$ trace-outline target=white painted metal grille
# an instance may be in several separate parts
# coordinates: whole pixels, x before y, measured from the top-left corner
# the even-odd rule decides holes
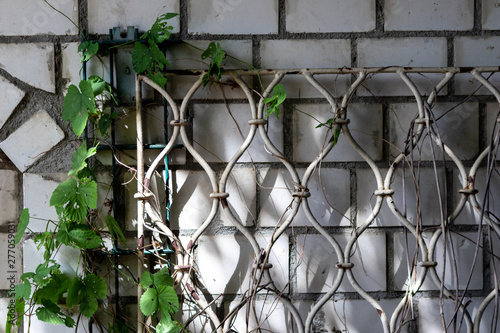
[[[489,131],[491,139],[483,145],[484,150],[472,159],[463,159],[458,147],[452,149],[454,136],[443,137],[441,123],[434,109],[436,102],[447,97],[446,89],[453,88],[453,78],[460,73],[467,73],[483,87],[475,92],[491,104],[500,102],[500,94],[489,80],[489,73],[498,71],[499,67],[477,68],[416,68],[389,67],[385,68],[356,68],[285,70],[241,70],[225,71],[223,75],[244,92],[246,113],[250,131],[242,139],[238,151],[225,163],[219,163],[217,169],[202,157],[199,146],[195,146],[187,130],[190,124],[189,106],[195,92],[201,89],[203,71],[173,71],[167,74],[170,82],[183,75],[197,78],[182,100],[174,100],[171,94],[144,76],[138,76],[136,83],[138,180],[138,238],[143,239],[145,230],[151,229],[167,238],[176,253],[172,273],[182,292],[185,304],[196,304],[187,325],[195,332],[230,332],[236,316],[242,316],[249,325],[248,331],[266,331],[266,322],[278,303],[285,309],[286,318],[280,331],[307,332],[317,331],[315,319],[328,301],[351,298],[367,301],[377,313],[381,324],[373,323],[375,332],[402,332],[408,329],[406,323],[412,319],[414,298],[427,290],[425,283],[433,283],[442,302],[442,309],[451,304],[456,321],[443,317],[443,325],[450,331],[479,332],[479,325],[493,325],[482,320],[484,311],[498,302],[495,278],[479,292],[469,292],[469,285],[477,265],[469,267],[471,275],[456,284],[456,291],[446,287],[443,280],[444,257],[452,263],[454,250],[443,251],[441,246],[461,231],[473,231],[476,239],[468,239],[475,245],[469,249],[476,263],[484,261],[478,253],[488,252],[492,263],[496,257],[492,239],[500,236],[499,220],[494,213],[493,202],[499,199],[489,197],[492,176],[497,177],[496,153],[499,139],[498,114],[480,130]],[[320,120],[333,119],[324,145],[314,153],[316,157],[304,167],[301,177],[296,165],[269,136],[269,128],[274,125],[265,118],[265,105],[261,102],[284,77],[298,77],[322,95],[331,111]],[[350,217],[351,225],[341,228],[342,236],[318,222],[317,203],[312,210],[310,203],[314,198],[307,187],[314,173],[321,172],[325,157],[336,153],[334,131],[342,131],[339,141],[347,141],[376,183],[375,191],[364,197],[374,198],[370,210],[362,215],[363,219]],[[271,166],[278,165],[294,186],[289,192],[290,206],[274,224],[266,245],[256,240],[256,227],[246,225],[230,208],[230,203],[242,199],[229,196],[227,189],[230,177],[252,142],[259,137],[264,144],[260,148],[272,158]],[[294,220],[300,210],[308,218],[311,233],[326,240],[336,257],[337,265],[326,268],[335,276],[325,293],[312,292],[311,309],[300,310],[301,293],[290,293],[275,285],[271,272],[276,268],[268,262],[273,247],[284,234],[294,236]],[[180,141],[203,170],[211,188],[211,209],[205,212],[201,227],[181,238],[163,219],[155,195],[149,188],[150,181],[166,155],[171,153]],[[400,151],[396,149],[397,143],[387,143],[387,160],[378,163],[354,137],[350,120],[350,103],[362,86],[372,90],[386,81],[397,88],[406,87],[413,97],[416,115],[406,129],[407,139]],[[218,213],[232,225],[253,251],[253,260],[247,270],[249,284],[241,284],[239,296],[234,298],[231,309],[215,310],[216,296],[213,303],[199,283],[203,276],[198,276],[196,246],[201,236],[209,233]],[[390,311],[381,306],[378,294],[364,289],[355,273],[353,260],[362,236],[370,233],[375,220],[380,228],[400,227],[408,245],[406,270],[407,274],[403,289],[392,293],[398,301],[396,308]],[[165,98],[170,109],[172,131],[169,143],[150,165],[145,167],[143,146],[141,93],[143,84],[150,86]],[[334,75],[349,82],[345,92],[337,96],[318,82],[319,75]],[[258,96],[247,84],[258,75],[270,82],[262,96]],[[453,228],[466,207],[471,207],[475,212],[465,229]],[[438,209],[429,212],[425,211],[421,198],[433,194]],[[427,167],[430,173],[431,184],[420,182],[421,165]],[[427,140],[429,157],[426,162],[421,162],[422,143]],[[290,281],[301,261],[295,260],[287,273]],[[262,300],[268,300],[265,312],[253,311]],[[458,105],[475,96],[463,96],[452,101]],[[449,185],[450,175],[458,179],[459,189]],[[426,226],[428,213],[440,223]],[[474,296],[477,304],[474,312],[468,302],[469,296]],[[447,202],[449,189],[454,191],[455,203]],[[212,133],[219,141],[228,140],[224,133]],[[409,181],[395,185],[396,174]],[[352,313],[356,320],[363,320],[364,314]],[[433,189],[432,194],[420,191],[420,187]],[[334,192],[332,201],[345,194]],[[443,177],[445,166],[453,171]],[[489,236],[488,249],[481,246]],[[412,205],[406,201],[408,196],[414,199]],[[348,293],[340,284],[348,284]],[[454,133],[458,137],[471,133]],[[319,200],[327,207],[327,200]],[[381,218],[383,206],[386,214]],[[428,91],[425,96],[418,91]],[[214,266],[213,270],[225,270]]]

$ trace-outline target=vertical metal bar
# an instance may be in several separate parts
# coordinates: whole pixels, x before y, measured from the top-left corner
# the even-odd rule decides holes
[[[119,257],[117,253],[117,242],[116,238],[113,242],[114,262],[114,267],[115,273],[114,277],[115,287],[114,294],[115,292],[115,313],[120,313],[120,309],[119,300],[120,296],[119,291],[119,274],[118,269]],[[113,214],[116,218],[117,183],[116,178],[117,177],[116,170],[116,163],[114,158],[111,158],[112,174],[112,183],[113,200],[112,202]],[[110,79],[109,78],[111,87],[115,88],[114,73],[114,56],[116,51],[113,50],[109,55]],[[115,122],[116,121],[112,120],[111,127],[111,144],[114,148],[115,144]],[[113,29],[109,29],[109,40],[114,40]],[[114,100],[111,103],[111,115],[114,111]],[[116,316],[114,320],[116,323]]]
[[[144,173],[143,150],[143,137],[142,114],[142,101],[141,82],[136,74],[136,92],[135,96],[136,108],[137,147],[137,190],[139,194],[144,194]],[[137,233],[138,247],[137,251],[138,257],[138,269],[137,271],[139,279],[141,277],[143,272],[144,258],[143,248],[144,240],[144,218],[145,204],[144,200],[137,200],[138,220]],[[137,301],[138,305],[137,314],[138,333],[143,331],[143,318],[139,303],[142,295],[142,289],[140,285],[137,286]]]

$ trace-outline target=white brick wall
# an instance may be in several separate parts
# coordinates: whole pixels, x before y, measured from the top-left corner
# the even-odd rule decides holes
[[[53,93],[55,93],[55,79],[54,48],[52,43],[43,43],[23,44],[19,43],[11,44],[4,44],[0,43],[0,53],[2,57],[0,61],[0,68],[4,69],[11,75],[37,88]],[[32,59],[37,59],[37,61],[24,61],[27,54]]]
[[[375,1],[362,1],[358,0],[354,1],[338,0],[334,1],[316,0],[312,1],[298,0],[292,0],[287,2],[287,18],[286,22],[287,26],[287,31],[294,32],[359,32],[370,31],[375,28]]]
[[[249,69],[248,64],[265,69],[282,69],[403,66],[411,67],[498,66],[500,8],[497,1],[449,0],[368,0],[276,0],[158,1],[95,1],[54,0],[49,2],[86,30],[86,39],[107,39],[109,28],[135,26],[142,34],[161,13],[176,12],[182,14],[171,20],[174,36],[202,49],[212,41],[220,42],[224,51],[244,62],[225,56],[222,66],[227,69]],[[6,222],[16,221],[23,207],[30,208],[32,231],[44,232],[47,219],[58,219],[49,201],[53,189],[68,176],[50,152],[56,145],[66,159],[75,149],[69,124],[56,117],[62,109],[63,95],[70,84],[77,84],[82,75],[78,46],[82,36],[73,24],[39,0],[4,0],[0,12],[0,221],[0,242],[5,249],[10,235]],[[344,248],[354,233],[353,225],[361,225],[372,211],[377,187],[372,170],[341,134],[338,143],[318,167],[306,187],[311,195],[307,200],[315,218]],[[240,158],[227,183],[229,209],[263,247],[276,227],[289,217],[295,183],[280,159],[271,155],[258,131],[248,152]],[[385,176],[396,154],[403,148],[409,124],[416,113],[415,97],[396,74],[371,75],[349,100],[347,112],[351,134]],[[334,266],[341,260],[300,209],[294,220],[273,248],[271,274],[279,288],[285,292],[305,320],[312,305],[327,291],[339,269]],[[360,287],[372,293],[389,318],[406,290],[408,278],[407,260],[412,258],[416,239],[400,224],[385,202],[371,227],[362,233],[351,254],[352,272]],[[235,88],[231,78],[224,77],[222,86],[211,85],[197,91],[187,109],[187,135],[219,178],[249,130],[250,109],[241,90]],[[460,73],[441,92],[433,109],[442,139],[464,163],[467,172],[489,141],[498,111],[496,99],[469,74]],[[317,130],[318,123],[302,111],[324,122],[334,115],[323,96],[299,74],[282,79],[288,100],[281,109],[280,118],[270,117],[265,128],[271,141],[295,167],[300,178],[331,136],[324,127]],[[218,316],[226,315],[246,289],[253,252],[248,242],[220,210],[195,248],[196,269],[211,295],[231,294],[216,300]],[[169,153],[172,228],[185,240],[205,221],[212,206],[212,188],[204,171],[184,147]],[[419,176],[420,200],[415,194],[413,178],[406,167],[404,178],[399,168],[391,185],[395,204],[414,226],[417,221],[417,202],[423,216],[425,242],[441,223],[436,183],[427,138],[421,155]],[[380,317],[369,303],[362,299],[345,277],[339,290],[314,319],[313,331],[338,332],[383,332]],[[128,233],[128,247],[135,247],[134,233],[137,227],[136,185],[134,172],[118,166],[119,182],[128,184],[115,195],[110,192],[112,152],[101,150],[93,163],[99,184],[99,205],[113,198],[118,207],[116,217]],[[472,266],[479,214],[469,202],[451,227],[457,229],[451,236],[458,277],[454,277],[450,244],[446,253],[445,286],[464,289]],[[130,46],[116,50],[115,82],[122,100],[115,125],[116,144],[136,144],[134,79]],[[422,288],[413,298],[413,316],[401,332],[443,332],[439,310],[439,289],[428,275]],[[469,307],[473,318],[485,295],[494,287],[494,273],[500,274],[498,259],[494,269],[490,262],[500,249],[497,237],[480,239],[486,247],[491,241],[493,252],[480,248],[468,288],[475,294]],[[150,88],[143,86],[145,143],[164,143],[163,103]],[[446,213],[453,210],[462,196],[457,166],[450,158],[438,165],[439,189],[447,202]],[[259,295],[256,306],[263,319],[270,314],[261,327],[274,332],[292,331],[290,316],[281,303],[273,304],[271,298]],[[166,44],[166,55],[173,69],[206,69],[208,60],[200,61],[201,51],[186,44]],[[355,77],[351,75],[315,75],[316,79],[333,95],[338,104]],[[31,239],[23,241],[24,260],[16,256],[15,275],[35,268],[42,258]],[[136,326],[135,284],[120,275],[119,293],[124,297],[122,310]],[[178,105],[197,77],[168,77],[167,89]],[[443,74],[410,75],[425,99]],[[0,332],[7,312],[8,270],[0,274]],[[76,251],[66,247],[56,255],[66,273],[74,275]],[[488,210],[499,217],[499,175],[493,172]],[[107,56],[102,63],[95,58],[87,64],[87,76],[97,74],[108,78],[111,70]],[[475,178],[476,197],[482,205],[486,170],[481,166]],[[73,331],[34,321],[31,330],[42,333]],[[116,153],[121,162],[135,168],[137,163],[135,150]],[[258,102],[262,89],[257,77],[243,76]],[[157,176],[150,185],[162,202],[166,202],[163,180]],[[487,333],[494,315],[490,304],[481,324],[481,333]],[[99,272],[108,279],[110,290],[114,290],[114,271],[104,264]],[[236,330],[246,332],[244,308],[233,323]],[[434,255],[441,275],[443,246],[440,238]],[[125,268],[136,271],[138,263],[132,257],[119,262]],[[145,160],[149,165],[159,150],[147,149]],[[445,301],[445,319],[451,319],[453,303]],[[497,72],[489,79],[498,89],[500,77]],[[273,77],[262,75],[264,87]],[[1,267],[8,265],[6,256],[0,258]],[[193,331],[204,331],[198,320]],[[107,206],[100,210],[101,218],[108,214]],[[249,328],[258,327],[251,319]],[[21,245],[15,255],[21,256]]]
[[[0,148],[7,155],[20,171],[24,171],[32,165],[35,161],[61,141],[64,137],[63,131],[45,110],[40,110],[13,133],[5,140],[0,143]],[[36,132],[36,136],[30,134]]]
[[[207,2],[191,1],[188,4],[188,32],[194,34],[203,34],[207,33],[214,34],[261,34],[274,33],[278,32],[278,1],[274,0],[268,1],[262,0],[258,0],[251,2],[240,0],[222,0],[220,1]]]
[[[456,1],[451,5],[449,1],[445,0],[423,0],[418,1],[406,0],[390,0],[385,3],[385,9],[384,13],[385,19],[385,29],[389,31],[396,30],[418,30],[423,31],[434,30],[438,31],[445,30],[469,30],[473,28],[474,1],[470,0],[460,0]]]
[[[0,35],[37,35],[46,34],[55,35],[76,34],[79,32],[72,23],[54,10],[46,3],[42,0],[5,0],[2,4],[2,10],[0,13],[0,20],[3,24],[0,28]],[[50,2],[53,7],[62,12],[75,22],[78,22],[78,2],[75,0],[55,0]]]

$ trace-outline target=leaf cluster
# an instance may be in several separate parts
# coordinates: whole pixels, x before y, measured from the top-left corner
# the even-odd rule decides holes
[[[263,103],[266,104],[266,108],[265,112],[266,112],[265,116],[266,118],[273,114],[275,114],[277,118],[279,118],[280,112],[280,105],[285,101],[286,97],[286,92],[284,89],[282,84],[277,84],[273,89],[271,96],[267,97],[268,98],[263,99]]]
[[[145,271],[142,276],[140,282],[141,287],[146,290],[141,297],[140,302],[140,309],[145,316],[151,316],[156,317],[161,316],[160,322],[156,328],[157,332],[172,333],[178,333],[183,328],[171,318],[179,310],[179,301],[176,293],[173,287],[173,280],[170,276],[166,267],[153,274]]]
[[[166,66],[170,66],[163,52],[159,49],[159,44],[169,39],[171,35],[172,26],[168,25],[167,20],[168,20],[178,15],[177,13],[167,13],[158,17],[150,29],[140,37],[140,41],[136,42],[132,54],[132,62],[135,72],[139,74],[146,73],[150,79],[161,87],[165,87],[167,80],[161,72]]]
[[[223,69],[220,65],[227,54],[221,47],[220,43],[211,42],[205,51],[202,53],[201,58],[203,59],[210,58],[211,60],[209,64],[208,72],[202,77],[202,83],[204,88],[211,80],[213,77],[213,84],[215,84],[221,80],[221,76]]]

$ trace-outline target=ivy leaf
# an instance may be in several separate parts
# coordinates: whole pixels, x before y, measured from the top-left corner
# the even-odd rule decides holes
[[[92,230],[75,229],[68,232],[68,236],[71,242],[75,244],[79,248],[91,249],[99,247],[102,243],[102,239]]]
[[[85,41],[80,44],[78,48],[78,52],[82,52],[82,58],[81,60],[82,62],[90,60],[94,55],[96,55],[99,49],[99,45],[97,42],[93,41]]]
[[[148,75],[148,76],[151,80],[157,84],[162,87],[165,87],[167,80],[165,76],[160,72],[157,72],[153,73]]]
[[[29,210],[28,208],[24,208],[21,214],[20,218],[20,222],[17,227],[17,231],[14,240],[14,244],[16,245],[19,243],[23,236],[26,230],[29,223],[29,218],[30,218],[29,214]]]
[[[67,306],[71,308],[75,305],[80,304],[83,298],[85,289],[85,285],[84,285],[81,280],[78,276],[74,278],[69,286],[66,301]]]
[[[120,227],[114,217],[110,215],[106,215],[105,222],[112,237],[112,238],[117,240],[121,244],[125,247],[127,246],[125,237]]]
[[[71,169],[68,175],[73,176],[71,175],[76,176],[78,172],[87,167],[87,164],[85,160],[92,156],[96,154],[97,148],[97,146],[91,147],[91,148],[87,150],[87,146],[85,141],[83,143],[78,150],[74,153],[72,163]]]
[[[179,308],[179,301],[176,293],[173,287],[169,286],[159,286],[157,288],[158,300],[158,304],[163,316],[170,314],[171,315],[175,314]]]
[[[107,286],[105,280],[101,277],[97,276],[93,274],[89,274],[84,278],[83,282],[85,286],[86,295],[91,298],[102,299],[106,298]]]
[[[140,281],[141,286],[145,289],[147,289],[153,286],[154,280],[153,281],[153,276],[150,272],[146,271],[144,271]]]
[[[110,86],[105,80],[100,77],[96,75],[93,75],[88,78],[87,82],[89,82],[92,88],[93,94],[95,96],[101,95],[105,90],[110,91],[111,90]]]
[[[286,97],[286,92],[284,89],[282,84],[277,84],[273,89],[272,95],[270,97],[263,99],[263,104],[267,104],[266,113],[266,117],[270,116],[271,114],[275,114],[278,119],[279,119],[280,109],[279,111],[279,106],[285,101]]]
[[[140,303],[140,308],[143,314],[146,316],[152,315],[154,312],[158,310],[158,296],[157,292],[155,288],[150,288],[141,296]]]
[[[89,82],[82,80],[79,85],[80,90],[74,85],[70,85],[67,93],[64,99],[62,116],[64,121],[70,120],[72,127],[74,133],[78,136],[82,135],[88,119],[89,113],[94,113],[95,109],[94,96],[92,86]]]

